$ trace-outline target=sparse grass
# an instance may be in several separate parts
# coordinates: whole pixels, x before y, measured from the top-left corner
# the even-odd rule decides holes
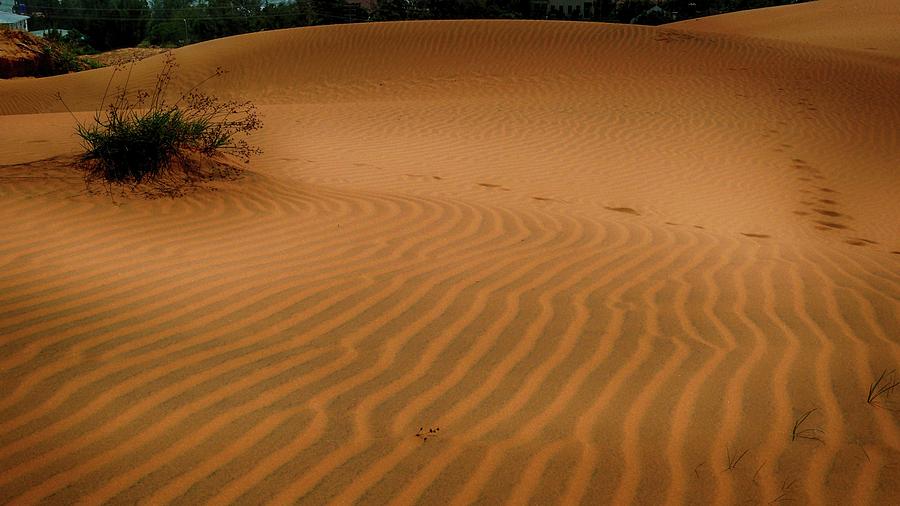
[[[743,451],[743,452],[732,454],[729,449],[726,449],[728,464],[726,471],[731,471],[735,469],[740,462],[749,451],[749,449]]]
[[[92,48],[83,43],[78,37],[69,35],[65,36],[51,30],[41,41],[43,57],[46,66],[45,73],[52,75],[74,72],[101,67],[100,63],[94,59],[83,56],[93,52]]]
[[[87,56],[81,56],[80,59],[84,64],[88,66],[88,68],[93,69],[103,68],[105,66],[101,62],[94,58]]]
[[[820,443],[824,444],[824,442],[819,435],[824,434],[823,430],[817,427],[809,428],[802,428],[802,425],[813,412],[817,411],[817,407],[807,411],[796,420],[795,421],[792,429],[791,438],[792,442],[798,439],[805,439],[817,441]]]
[[[772,504],[791,501],[794,500],[789,496],[793,487],[795,486],[798,480],[794,479],[793,480],[785,479],[781,487],[780,494],[768,504]]]
[[[889,409],[884,404],[889,398],[896,387],[900,385],[900,380],[897,380],[895,376],[896,370],[890,370],[884,369],[881,374],[870,386],[867,397],[867,403],[874,406]]]
[[[261,150],[238,138],[262,127],[255,108],[250,102],[221,101],[197,90],[204,83],[225,73],[221,68],[182,95],[173,103],[166,102],[167,92],[177,66],[171,53],[165,60],[153,91],[140,90],[129,95],[128,84],[134,64],[129,67],[123,83],[114,94],[111,102],[106,104],[110,88],[117,74],[124,71],[124,66],[114,69],[92,122],[85,124],[77,120],[76,134],[83,140],[84,153],[80,156],[85,168],[86,181],[100,180],[109,184],[126,184],[137,185],[147,181],[167,180],[170,185],[175,172],[187,176],[187,181],[198,172],[199,160],[225,155],[232,155],[246,162]]]

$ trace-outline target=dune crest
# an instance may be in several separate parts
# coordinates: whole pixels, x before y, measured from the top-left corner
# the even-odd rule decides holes
[[[799,4],[752,10],[672,23],[666,26],[694,32],[714,32],[728,34],[737,34],[861,52],[895,62],[900,55],[900,39],[897,35],[897,28],[900,24],[900,9],[893,0],[816,0]]]

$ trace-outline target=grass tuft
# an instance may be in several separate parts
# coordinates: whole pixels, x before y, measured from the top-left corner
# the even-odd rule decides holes
[[[817,441],[822,444],[825,442],[821,439],[820,435],[825,433],[822,429],[817,427],[813,428],[802,428],[802,425],[813,412],[817,411],[817,407],[807,411],[796,420],[793,426],[791,437],[792,442],[798,439],[805,439]]]
[[[114,69],[93,120],[85,124],[77,120],[76,134],[81,138],[84,150],[81,159],[86,170],[86,180],[101,180],[107,183],[138,185],[146,181],[159,181],[177,171],[189,177],[197,173],[200,160],[228,154],[248,164],[251,156],[261,153],[259,148],[251,146],[242,137],[262,127],[254,105],[249,102],[223,101],[200,92],[198,88],[211,79],[222,76],[226,71],[219,69],[171,103],[167,102],[168,89],[177,66],[173,55],[168,54],[152,91],[140,90],[130,95],[128,85],[134,64],[129,67],[123,85],[118,87],[109,103],[107,101],[114,78],[124,67]]]
[[[889,409],[884,404],[889,398],[896,387],[900,385],[900,380],[897,380],[895,376],[896,371],[884,369],[881,374],[870,386],[867,397],[867,403],[874,406]]]

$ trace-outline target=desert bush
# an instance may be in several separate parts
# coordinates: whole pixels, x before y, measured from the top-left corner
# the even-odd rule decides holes
[[[200,178],[201,159],[230,155],[248,163],[251,156],[261,152],[259,148],[252,146],[242,137],[262,127],[254,105],[249,102],[223,101],[199,91],[199,86],[226,73],[221,68],[170,103],[166,99],[177,66],[174,57],[169,53],[166,57],[153,89],[129,93],[128,84],[134,63],[125,71],[124,67],[118,67],[114,70],[93,121],[83,123],[77,120],[76,133],[81,138],[84,151],[81,158],[87,180],[101,180],[108,183],[137,184],[169,178],[175,174],[185,176],[188,182],[195,176]],[[124,84],[117,88],[110,102],[106,103],[113,81],[118,73],[126,73]]]
[[[93,68],[99,68],[100,64],[94,60],[83,58],[78,54],[63,45],[47,43],[43,45],[42,50],[43,61],[44,63],[40,73],[42,75],[55,75],[81,71]]]

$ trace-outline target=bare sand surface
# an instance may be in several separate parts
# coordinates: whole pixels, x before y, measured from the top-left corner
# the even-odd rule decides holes
[[[900,67],[889,59],[829,45],[832,21],[824,20],[821,45],[756,34],[563,22],[477,21],[366,24],[277,31],[207,42],[175,51],[181,67],[175,86],[187,87],[222,65],[231,72],[207,88],[219,96],[255,100],[266,124],[254,139],[266,150],[239,180],[220,182],[176,200],[88,195],[71,161],[78,148],[70,117],[53,97],[58,90],[78,116],[89,117],[110,77],[108,68],[60,77],[0,82],[0,387],[0,501],[13,503],[534,504],[891,504],[900,485],[900,391],[867,404],[867,391],[882,372],[900,367],[900,94]],[[155,56],[135,64],[131,83],[150,84],[163,59]],[[873,9],[866,27],[880,31],[884,13]],[[815,25],[819,11],[794,7]]]
[[[900,36],[897,28],[900,24],[900,11],[895,0],[816,0],[800,4],[745,11],[684,21],[667,25],[668,27],[701,32],[717,32],[775,39],[863,52],[875,56],[900,57]]]

